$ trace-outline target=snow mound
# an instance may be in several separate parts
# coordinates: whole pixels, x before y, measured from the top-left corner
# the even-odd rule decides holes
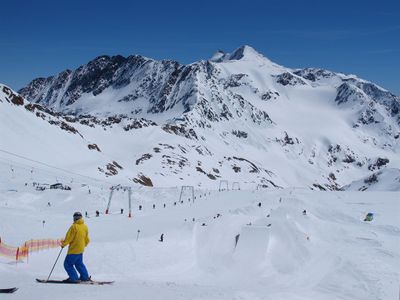
[[[240,218],[236,218],[231,216],[232,217],[222,217],[206,226],[201,226],[197,222],[193,230],[193,244],[195,252],[196,261],[199,268],[212,273],[219,272],[230,267],[233,261],[232,257],[234,252],[235,242],[235,237],[238,233],[242,224]]]
[[[243,226],[239,238],[238,243],[235,250],[234,257],[235,261],[239,264],[241,268],[252,269],[257,269],[262,267],[265,262],[269,240],[270,228],[266,226]]]
[[[295,272],[310,258],[309,243],[307,239],[307,233],[302,231],[289,212],[283,208],[279,208],[271,212],[271,221],[272,223],[270,236],[270,240],[267,253],[267,257],[268,261],[277,272],[286,274]]]

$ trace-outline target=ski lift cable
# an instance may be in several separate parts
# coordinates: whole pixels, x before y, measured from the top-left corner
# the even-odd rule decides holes
[[[69,176],[67,175],[63,175],[54,171],[40,167],[36,166],[31,166],[30,164],[26,164],[21,162],[11,161],[12,165],[17,167],[17,171],[19,169],[25,170],[27,172],[31,172],[32,168],[34,168],[35,169],[37,174],[46,174],[50,176],[53,176],[57,178],[63,179],[67,181],[73,179],[78,183],[84,183],[76,179],[76,177]],[[5,165],[9,165],[11,160],[0,157],[0,163]],[[85,182],[86,185],[88,183],[86,182]]]
[[[89,181],[85,181],[85,182],[80,180],[75,177],[64,174],[56,173],[58,172],[54,171],[37,166],[32,167],[31,165],[20,162],[12,161],[11,162],[17,169],[18,173],[20,169],[21,170],[25,171],[26,173],[30,173],[33,167],[35,170],[35,178],[46,175],[48,176],[57,178],[66,181],[64,182],[69,182],[72,180],[78,184],[83,184],[87,185]],[[2,157],[0,157],[0,164],[9,165],[10,163],[10,159],[6,159]],[[94,183],[90,181],[90,186],[104,187],[104,184],[103,184],[96,182]]]
[[[78,176],[92,180],[98,182],[103,182],[109,185],[113,185],[112,183],[104,180],[95,178],[90,176],[84,175],[74,172],[55,166],[36,160],[20,155],[10,152],[6,150],[0,149],[0,152],[2,152],[12,156],[16,157],[29,161],[45,166],[51,168],[65,172],[73,175]]]

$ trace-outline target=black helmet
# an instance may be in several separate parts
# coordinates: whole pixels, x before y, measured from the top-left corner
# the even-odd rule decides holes
[[[74,221],[76,221],[82,218],[82,214],[79,212],[75,212],[73,216]]]

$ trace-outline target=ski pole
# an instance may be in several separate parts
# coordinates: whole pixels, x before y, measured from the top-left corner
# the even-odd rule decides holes
[[[63,249],[63,247],[61,247],[60,251],[54,264],[48,277],[47,280],[48,281],[57,263]]]

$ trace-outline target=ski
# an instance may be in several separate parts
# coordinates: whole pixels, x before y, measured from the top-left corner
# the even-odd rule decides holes
[[[92,281],[94,280],[87,281],[75,282],[77,283],[71,282],[65,282],[61,280],[52,280],[36,279],[37,282],[41,283],[45,283],[62,284],[75,284],[94,285],[105,285],[112,284],[115,282],[113,281]]]
[[[0,289],[0,293],[13,293],[17,290],[19,289],[15,287],[12,288]]]

